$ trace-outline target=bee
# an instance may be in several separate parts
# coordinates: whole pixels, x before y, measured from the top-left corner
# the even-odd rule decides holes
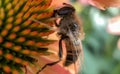
[[[61,8],[54,10],[53,18],[54,17],[59,17],[61,18],[58,24],[56,20],[55,19],[55,24],[59,29],[58,35],[60,36],[59,45],[59,53],[58,51],[59,60],[55,62],[49,63],[42,67],[37,73],[38,74],[40,73],[38,72],[41,72],[45,67],[54,65],[55,64],[56,64],[62,60],[63,54],[62,41],[64,41],[66,46],[67,55],[66,56],[66,60],[64,64],[64,66],[68,66],[74,63],[75,64],[79,57],[82,53],[81,38],[79,38],[83,35],[83,31],[82,26],[78,18],[77,17],[75,10],[75,9],[72,5],[64,3],[62,4],[65,5]]]

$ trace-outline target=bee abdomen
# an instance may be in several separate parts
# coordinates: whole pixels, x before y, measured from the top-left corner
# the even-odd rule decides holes
[[[67,51],[67,53],[66,60],[64,64],[65,66],[69,66],[71,64],[75,63],[77,60],[79,55],[76,54],[80,54],[76,51],[78,50],[71,50]]]

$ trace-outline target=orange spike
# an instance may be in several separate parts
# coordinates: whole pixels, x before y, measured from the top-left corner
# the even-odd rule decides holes
[[[0,19],[4,19],[5,15],[4,8],[0,8]]]
[[[29,17],[32,19],[33,19],[37,17],[38,15],[39,14],[35,13]]]
[[[13,34],[10,34],[8,38],[11,39],[15,39],[16,38],[16,34],[15,33],[11,33]]]
[[[10,24],[6,24],[5,29],[7,29],[8,30],[12,28],[12,24],[8,23]]]
[[[18,58],[14,58],[14,61],[17,63],[21,63],[22,61],[22,59]]]
[[[39,53],[35,51],[31,51],[30,54],[33,55],[38,55]]]
[[[30,6],[31,2],[32,2],[32,0],[28,0],[26,4],[28,6]]]
[[[31,40],[27,41],[26,40],[26,45],[34,45],[35,43],[35,41]]]
[[[34,28],[38,27],[39,24],[38,23],[34,23],[30,25],[30,28]]]
[[[21,51],[23,52],[21,53],[26,54],[30,54],[30,50],[26,49]]]
[[[52,27],[53,25],[54,27],[54,21],[49,21],[51,22],[47,22],[45,23]]]
[[[34,6],[30,8],[28,12],[32,13],[33,11],[34,13],[35,6]]]
[[[22,65],[26,66],[29,65],[29,62],[25,61],[22,61]]]
[[[31,25],[29,24],[33,21],[29,20],[27,20],[21,25],[25,27],[29,25]]]
[[[20,7],[21,6],[22,6],[26,0],[19,0]]]
[[[21,18],[24,14],[24,12],[21,12],[17,14],[16,17],[17,18]]]
[[[46,3],[43,8],[45,8],[45,9],[49,7],[51,4],[52,0],[45,0]]]
[[[43,10],[41,8],[43,7],[39,6],[36,6],[33,12],[35,12],[33,13]]]
[[[38,42],[35,44],[37,47],[41,47],[43,44],[44,43]]]
[[[8,30],[4,29],[1,33],[1,37],[2,35],[3,37],[7,35],[8,34]]]
[[[7,73],[10,73],[11,71],[10,67],[8,66],[3,66],[3,70]]]
[[[31,29],[25,29],[27,30],[23,30],[20,34],[22,35],[26,35],[30,33],[31,31]]]
[[[7,42],[3,45],[7,48],[11,48],[13,44],[12,42]]]
[[[47,46],[51,43],[43,43],[42,46]]]
[[[16,51],[20,51],[22,47],[20,46],[13,46],[13,50]]]
[[[12,5],[15,6],[18,2],[20,0],[14,0],[13,2],[12,0]]]
[[[45,0],[38,0],[39,4]]]
[[[31,6],[35,6],[37,4],[35,3],[39,1],[34,0],[31,2]]]
[[[13,71],[12,69],[12,74],[19,74],[19,72],[18,71],[14,69]]]
[[[15,41],[20,42],[24,42],[26,40],[25,37],[20,37]]]
[[[39,33],[38,37],[39,35],[40,37],[43,36],[47,36],[53,33],[54,33],[54,31],[51,31],[47,32],[43,32]]]
[[[16,4],[15,8],[14,6],[14,11],[17,12],[19,10],[20,4]]]
[[[0,48],[0,56],[3,55],[3,52]]]
[[[38,0],[36,1],[35,1],[33,6],[37,6],[41,4],[40,3],[44,0]]]
[[[30,33],[30,36],[36,36],[38,33],[38,31],[34,31]]]
[[[20,26],[15,26],[12,30],[12,32],[16,32],[20,30]]]
[[[3,41],[3,37],[0,36],[0,43],[4,42]]]
[[[14,45],[13,50],[18,51],[19,51],[23,48],[20,46],[15,46]]]
[[[14,23],[16,25],[20,24],[22,22],[22,18],[17,18]]]
[[[3,22],[0,18],[0,28],[3,24]],[[0,15],[0,17],[1,17],[1,16]]]
[[[26,12],[29,8],[28,4],[27,6],[26,4],[22,10],[22,12]]]
[[[13,17],[9,17],[6,21],[8,23],[12,23],[13,19]]]
[[[8,10],[12,8],[12,4],[10,3],[9,2],[6,6],[6,10]]]
[[[13,60],[13,55],[9,53],[5,55],[5,58],[9,60]]]
[[[14,10],[12,9],[10,10],[9,11],[8,16],[12,16],[14,14]]]
[[[36,18],[39,20],[44,18],[48,18],[48,17],[52,16],[53,12],[47,12],[43,13],[37,16]]]

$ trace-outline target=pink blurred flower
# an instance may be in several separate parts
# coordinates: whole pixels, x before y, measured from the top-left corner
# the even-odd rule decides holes
[[[88,3],[89,5],[88,0],[78,0],[81,4],[88,5]]]
[[[82,3],[84,3],[92,5],[100,9],[104,10],[109,7],[120,7],[120,0],[78,0]]]
[[[94,6],[103,10],[104,10],[109,7],[120,7],[120,0],[89,0],[89,3]]]
[[[120,16],[116,16],[118,17],[115,17],[109,20],[108,24],[107,29],[110,34],[116,35],[120,35]]]
[[[107,27],[107,31],[111,34],[116,35],[120,35],[120,16],[117,16],[109,20],[109,22]],[[120,48],[120,38],[118,41],[117,47],[118,45],[119,50]]]

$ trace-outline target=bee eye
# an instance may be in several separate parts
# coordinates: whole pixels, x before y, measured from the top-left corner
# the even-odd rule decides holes
[[[67,15],[71,14],[76,10],[74,8],[68,7],[64,7],[58,10],[58,15]]]

